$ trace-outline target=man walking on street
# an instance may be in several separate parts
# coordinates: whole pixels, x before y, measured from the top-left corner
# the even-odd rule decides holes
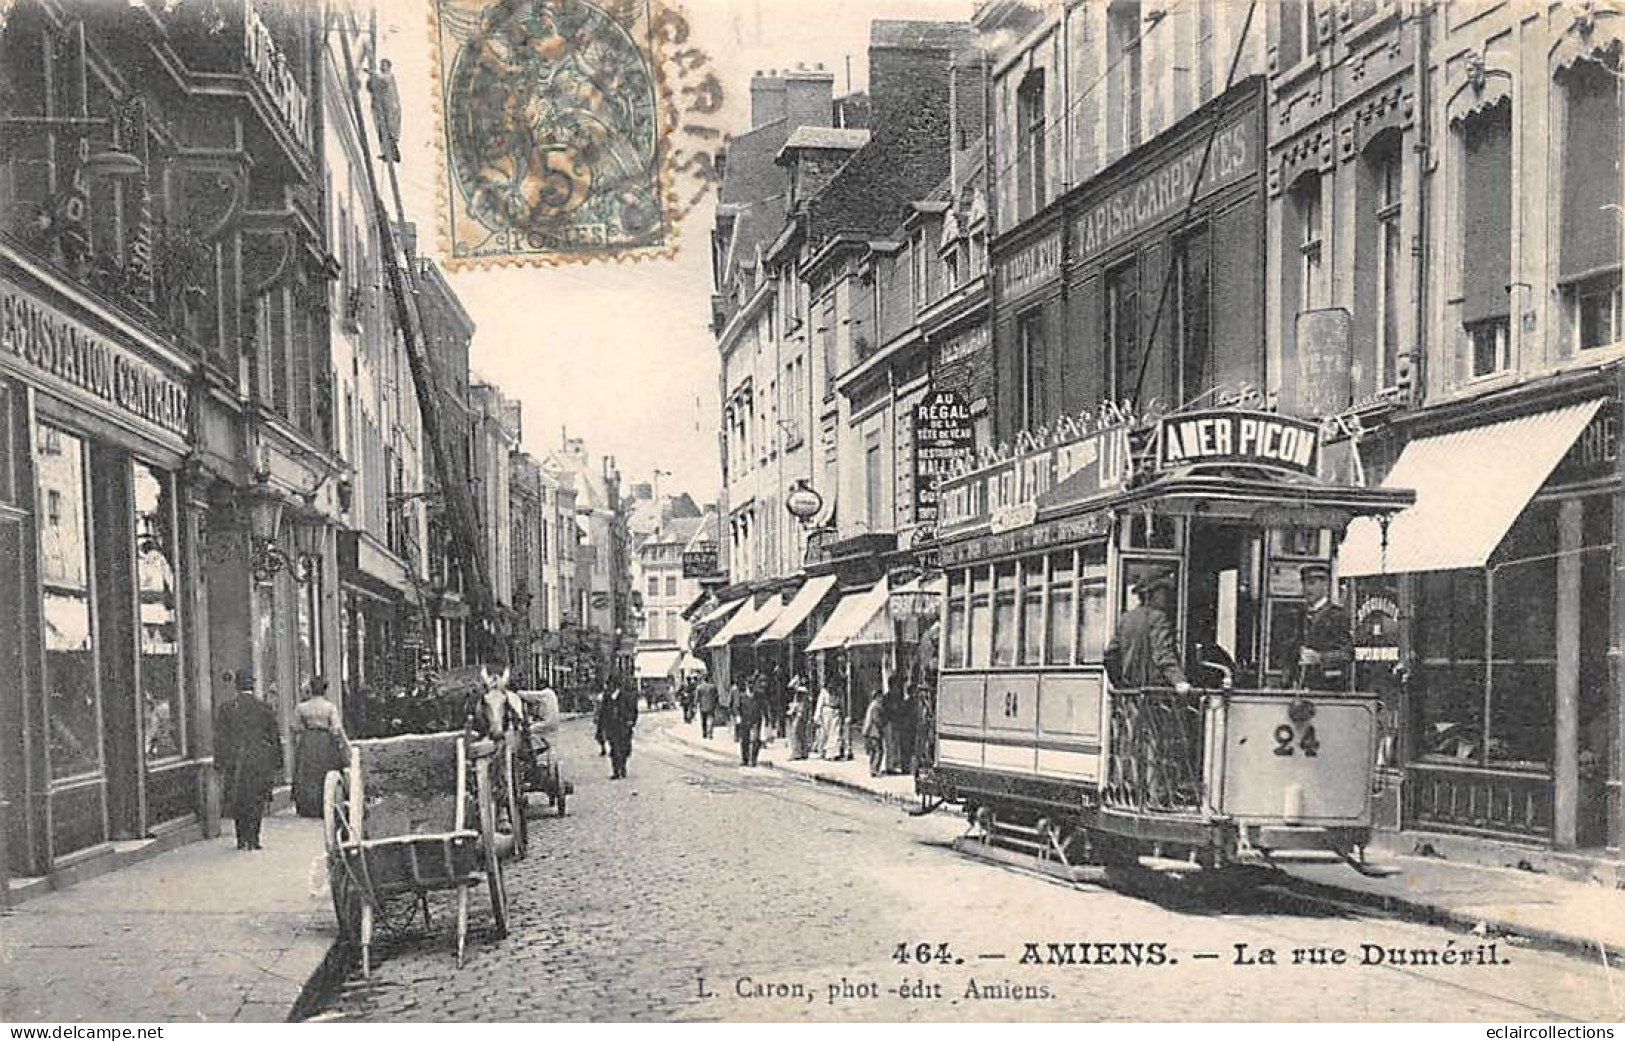
[[[275,715],[258,697],[252,670],[242,669],[236,676],[236,693],[218,709],[215,724],[215,765],[220,772],[229,814],[234,818],[237,850],[259,850],[262,818],[277,775],[283,767],[283,750],[279,725]]]
[[[735,704],[736,718],[736,736],[739,743],[742,766],[756,766],[760,748],[762,716],[761,701],[750,687],[746,685],[739,693]]]
[[[635,697],[623,692],[620,682],[613,682],[598,706],[596,722],[603,739],[608,745],[612,768],[611,779],[623,779],[627,776],[626,769],[631,750],[633,731],[637,721],[638,711]]]
[[[702,734],[703,738],[708,739],[712,738],[718,703],[718,691],[716,685],[707,677],[699,681],[696,698]]]

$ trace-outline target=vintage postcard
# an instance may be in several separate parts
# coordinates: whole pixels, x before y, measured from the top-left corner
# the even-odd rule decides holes
[[[1624,1016],[1625,528],[1622,124],[1625,10],[1614,3],[1477,0],[0,0],[0,1017],[16,1036],[154,1038],[234,1024],[561,1023],[1160,1023],[1466,1025],[1475,1037],[1609,1039]]]

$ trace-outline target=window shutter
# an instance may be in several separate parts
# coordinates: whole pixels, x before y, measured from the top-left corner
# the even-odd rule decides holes
[[[1263,295],[1262,290],[1263,268],[1257,229],[1262,226],[1261,200],[1254,199],[1218,215],[1212,222],[1212,256],[1218,261],[1212,264],[1210,277],[1211,351],[1210,371],[1215,385],[1233,387],[1243,382],[1262,388],[1264,377]]]
[[[1613,73],[1596,62],[1582,62],[1562,78],[1567,100],[1567,120],[1563,146],[1562,197],[1562,236],[1559,268],[1561,280],[1570,281],[1619,267],[1621,206],[1619,82]]]
[[[1105,356],[1105,337],[1101,321],[1103,301],[1099,276],[1092,275],[1069,288],[1066,304],[1066,322],[1071,334],[1067,339],[1070,348],[1064,350],[1062,362],[1066,376],[1061,407],[1064,413],[1075,414],[1086,409],[1094,409],[1103,397],[1103,360]]]
[[[1511,101],[1504,101],[1469,120],[1462,126],[1463,162],[1462,185],[1464,273],[1463,298],[1463,321],[1469,323],[1509,315],[1508,284],[1511,280],[1510,246],[1511,202]]]

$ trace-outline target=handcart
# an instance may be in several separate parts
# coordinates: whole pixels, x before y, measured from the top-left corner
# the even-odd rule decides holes
[[[550,691],[518,691],[524,706],[525,734],[516,754],[520,761],[520,786],[523,792],[542,792],[551,806],[561,818],[566,813],[567,797],[573,793],[573,785],[563,778],[562,764],[553,745],[561,717],[557,695]]]
[[[351,741],[348,769],[328,773],[323,793],[328,878],[341,936],[360,949],[363,977],[369,976],[375,927],[399,914],[409,921],[418,910],[429,925],[428,893],[450,891],[456,892],[458,965],[463,962],[471,891],[482,884],[489,890],[496,938],[507,934],[508,911],[502,861],[515,853],[515,833],[500,828],[496,774],[508,760],[504,742],[464,731]]]

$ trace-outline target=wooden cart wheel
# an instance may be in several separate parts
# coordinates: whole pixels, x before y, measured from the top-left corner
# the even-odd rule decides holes
[[[496,937],[500,939],[506,937],[508,930],[507,897],[501,859],[497,847],[497,817],[493,791],[492,764],[490,758],[486,758],[476,766],[481,840],[485,863],[485,868],[492,906]]]
[[[503,757],[506,781],[506,794],[509,818],[514,840],[514,856],[520,860],[528,853],[528,825],[525,812],[525,796],[520,784],[520,774],[511,733],[509,739],[504,741]]]
[[[326,848],[326,863],[330,893],[340,936],[347,941],[354,943],[360,935],[363,899],[345,863],[340,825],[347,808],[348,798],[347,786],[341,773],[332,770],[325,778],[323,799]]]
[[[556,762],[549,766],[551,790],[554,794],[554,801],[558,816],[563,817],[566,813],[566,800],[567,790],[562,777],[562,772]]]

